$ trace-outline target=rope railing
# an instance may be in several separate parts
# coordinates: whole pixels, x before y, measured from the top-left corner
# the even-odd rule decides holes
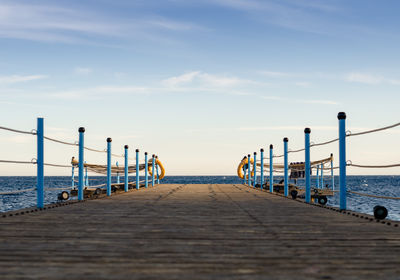
[[[400,197],[383,196],[370,194],[357,192],[353,191],[348,191],[346,192],[362,196],[376,198],[387,199],[400,200]]]
[[[36,135],[36,130],[26,131],[14,129],[6,127],[0,126],[1,131],[2,130],[5,130],[17,133],[23,134]]]

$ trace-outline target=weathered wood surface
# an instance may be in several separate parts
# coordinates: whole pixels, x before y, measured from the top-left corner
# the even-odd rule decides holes
[[[135,191],[106,198],[83,202],[29,214],[0,218],[0,279],[309,279],[400,279],[400,228],[341,214],[327,209],[311,206],[256,190],[242,185],[161,185],[142,191]]]

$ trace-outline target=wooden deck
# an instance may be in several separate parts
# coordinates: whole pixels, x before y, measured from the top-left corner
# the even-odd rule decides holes
[[[37,212],[0,217],[0,279],[202,279],[400,279],[400,227],[384,224],[287,199],[241,185],[160,185],[156,187],[68,205]]]

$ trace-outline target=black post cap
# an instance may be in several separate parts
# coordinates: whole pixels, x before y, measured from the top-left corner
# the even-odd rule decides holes
[[[79,127],[78,131],[81,133],[81,132],[84,133],[85,132],[85,128],[83,127]]]
[[[250,157],[250,154],[248,154],[248,157]]]
[[[330,156],[333,157],[333,153],[331,153]]]
[[[107,142],[112,142],[112,138],[108,137],[110,138],[107,138]]]
[[[310,128],[306,128],[305,127],[304,132],[309,134],[310,132],[311,134],[311,129]]]
[[[270,145],[270,149],[273,149],[273,145],[271,143]]]
[[[136,149],[136,152],[139,152],[139,149]]]
[[[145,152],[145,156],[146,155],[149,153]]]
[[[155,154],[153,154],[152,157],[155,157]]]
[[[337,117],[339,120],[344,119],[346,119],[346,113],[344,112],[339,112]]]
[[[127,145],[125,145],[124,148],[127,149],[130,147]]]
[[[264,152],[264,149],[262,148],[261,147],[260,152]]]
[[[156,154],[155,158],[158,159],[158,156]]]
[[[287,137],[286,136],[283,140],[284,142],[288,142],[289,141]]]
[[[255,155],[258,153],[254,152],[254,156]]]

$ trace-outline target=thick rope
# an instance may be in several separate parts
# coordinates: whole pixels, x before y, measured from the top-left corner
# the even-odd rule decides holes
[[[36,135],[36,131],[32,130],[33,131],[25,131],[13,129],[5,127],[0,126],[0,129],[9,131],[18,133],[25,134]]]
[[[366,131],[362,132],[354,133],[349,132],[351,133],[347,135],[348,137],[352,136],[356,136],[372,133],[381,131],[393,128],[399,126],[400,126],[400,122],[389,126],[388,126],[381,128]]]
[[[7,192],[0,192],[0,195],[7,195],[16,194],[20,193],[33,191],[36,190],[36,187],[31,188],[22,190],[19,190]]]
[[[44,135],[44,139],[58,143],[68,145],[75,146],[79,146],[79,144],[78,143],[74,143],[66,142],[52,138],[45,136]]]
[[[36,164],[36,162],[34,161],[22,161],[6,160],[0,160],[1,163],[8,163],[23,164]]]
[[[362,165],[350,163],[347,163],[347,166],[350,166],[362,168],[385,168],[400,167],[400,164],[381,165]]]

